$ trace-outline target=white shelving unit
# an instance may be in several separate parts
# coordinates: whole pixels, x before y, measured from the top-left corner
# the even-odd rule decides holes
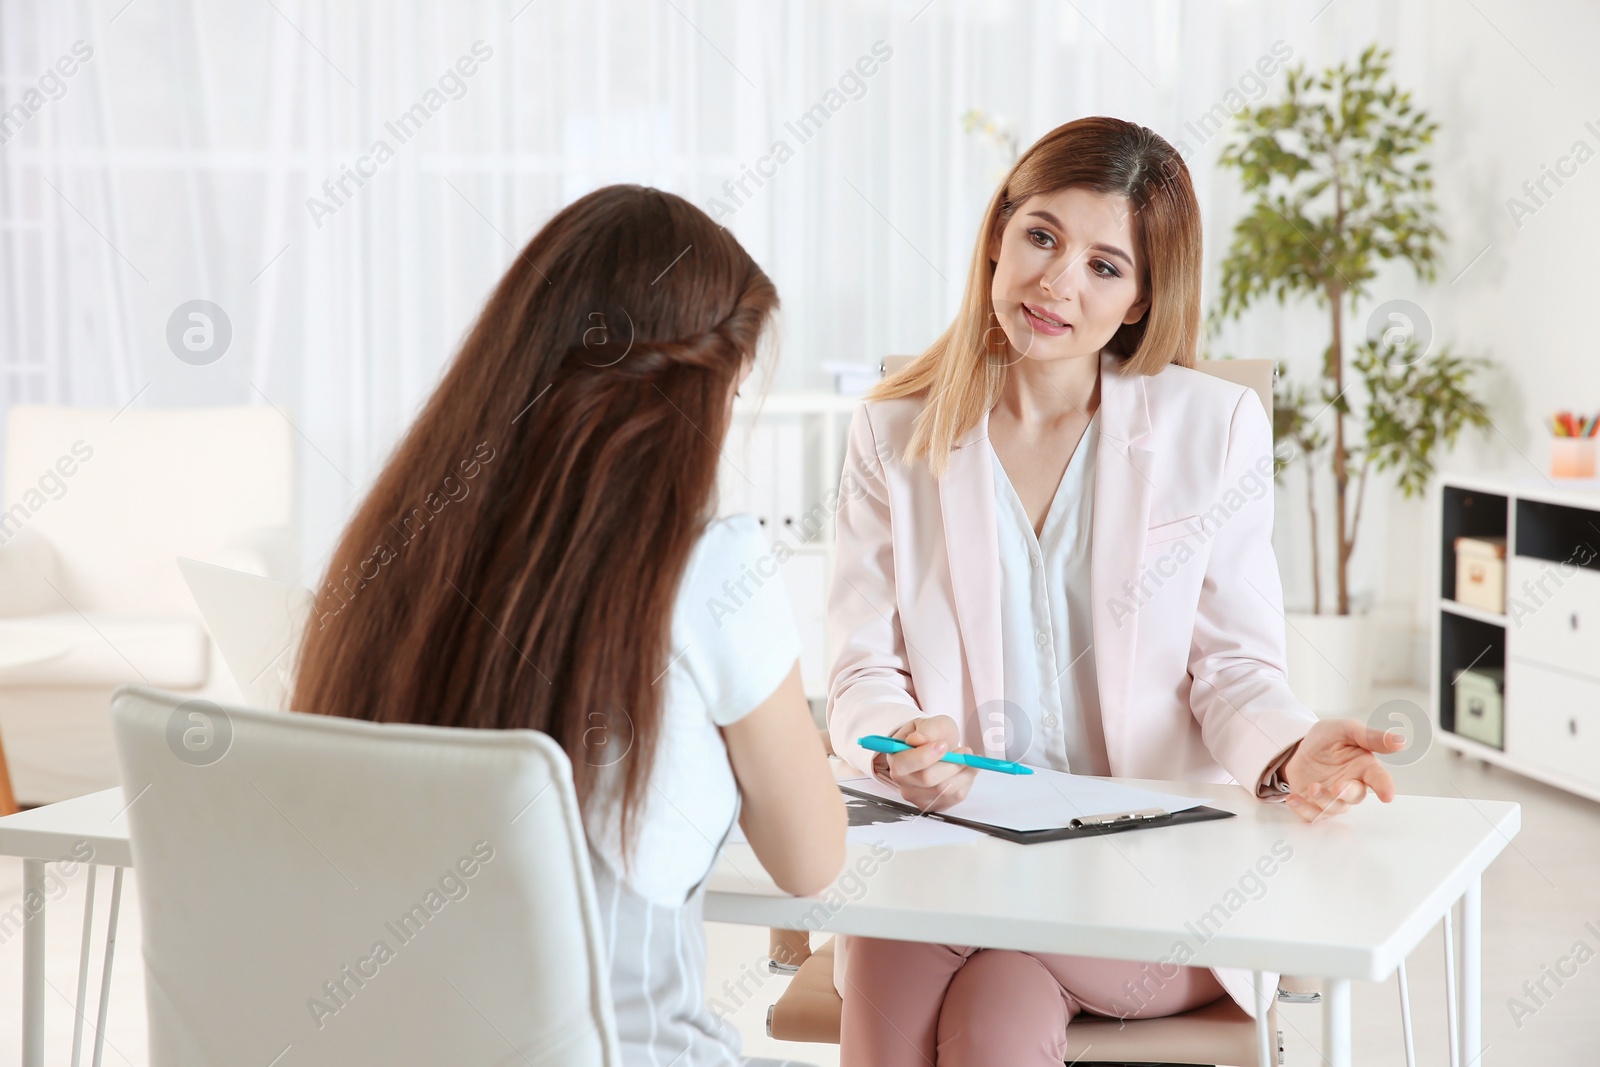
[[[782,542],[791,553],[779,570],[787,584],[803,643],[802,674],[807,696],[813,700],[826,699],[831,640],[826,621],[826,596],[832,573],[835,508],[826,506],[829,492],[839,487],[850,418],[862,399],[833,393],[790,391],[735,401],[734,422],[725,444],[719,483],[721,514],[755,513],[775,548]]]
[[[1433,629],[1430,687],[1436,738],[1448,748],[1586,797],[1600,801],[1600,480],[1561,482],[1513,476],[1445,476],[1441,488],[1439,591]],[[1506,610],[1497,614],[1455,602],[1455,540],[1457,536],[1506,537]],[[1503,750],[1454,733],[1454,683],[1461,671],[1475,666],[1505,669]]]

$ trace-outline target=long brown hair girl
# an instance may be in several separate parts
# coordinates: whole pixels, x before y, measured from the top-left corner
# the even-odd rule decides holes
[[[515,258],[435,392],[360,506],[334,551],[299,652],[294,709],[377,721],[546,732],[569,753],[580,799],[593,793],[599,767],[615,765],[621,776],[622,837],[641,808],[661,730],[662,674],[669,667],[674,600],[695,542],[714,515],[717,469],[734,387],[748,370],[778,298],[774,285],[730,234],[681,197],[648,188],[615,185],[590,193],[558,213]],[[788,867],[806,873],[826,866],[799,856]]]

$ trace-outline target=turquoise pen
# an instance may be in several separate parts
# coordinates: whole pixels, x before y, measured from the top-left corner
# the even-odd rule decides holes
[[[1032,775],[1032,769],[1020,763],[961,753],[948,752],[941,757],[941,761],[982,769],[1017,775]],[[908,750],[915,747],[903,741],[881,735],[869,735],[858,739],[857,743],[868,750],[883,753],[894,753]]]

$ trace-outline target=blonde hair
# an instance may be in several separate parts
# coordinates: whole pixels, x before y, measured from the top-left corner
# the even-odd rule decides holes
[[[926,351],[866,395],[868,400],[926,396],[929,400],[916,419],[905,458],[925,456],[935,477],[943,475],[954,443],[997,403],[1007,375],[1006,342],[999,329],[991,294],[995,265],[989,260],[989,243],[1026,199],[1074,186],[1127,197],[1145,271],[1140,286],[1151,296],[1147,312],[1138,322],[1122,325],[1106,346],[1128,372],[1154,375],[1170,364],[1193,367],[1200,331],[1201,226],[1198,205],[1186,165],[1169,143],[1148,128],[1111,117],[1088,117],[1062,125],[1041,138],[1020,157],[988,205],[978,235],[960,308],[952,324]]]

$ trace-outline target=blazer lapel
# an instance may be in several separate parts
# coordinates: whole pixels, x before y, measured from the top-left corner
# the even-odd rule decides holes
[[[1143,374],[1124,373],[1114,356],[1103,354],[1100,374],[1101,406],[1091,537],[1090,583],[1092,627],[1103,731],[1112,775],[1128,764],[1121,758],[1130,742],[1129,704],[1137,631],[1138,576],[1154,487],[1154,452],[1147,448],[1151,431]]]
[[[1003,696],[1003,668],[1000,623],[1000,572],[991,448],[985,447],[988,435],[988,413],[955,444],[946,473],[938,482],[944,527],[947,558],[961,639],[977,711],[969,713],[967,722],[976,721],[980,737],[965,739],[973,749],[995,758],[1003,758],[1011,725],[1003,714],[996,720]]]

